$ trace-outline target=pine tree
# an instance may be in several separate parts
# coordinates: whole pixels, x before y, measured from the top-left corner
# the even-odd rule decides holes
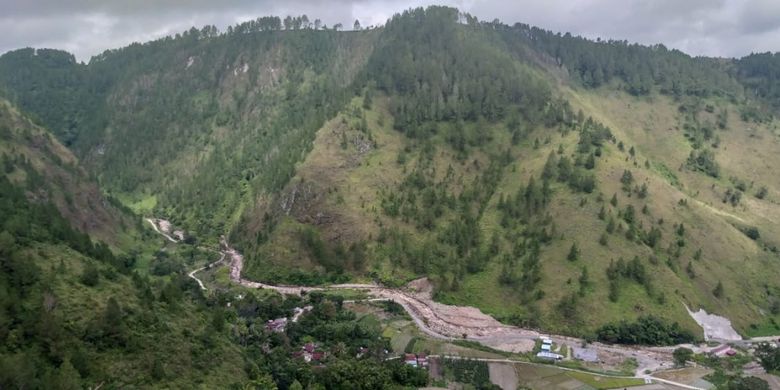
[[[115,298],[111,297],[109,299],[103,315],[101,327],[103,338],[107,341],[111,342],[115,345],[123,343],[124,337],[123,316],[121,308]]]
[[[696,274],[694,269],[693,266],[692,262],[688,262],[687,266],[686,267],[686,272],[691,279],[692,279],[696,278]]]
[[[567,259],[567,260],[571,261],[575,261],[578,260],[579,256],[579,250],[576,245],[576,241],[575,243],[573,243],[568,254]]]
[[[301,384],[298,380],[296,380],[290,385],[289,390],[304,390],[303,386]]]
[[[592,152],[588,157],[584,165],[585,168],[591,170],[589,169],[594,169],[596,164],[595,156]]]
[[[633,176],[630,170],[624,170],[620,180],[622,187],[625,192],[630,192],[631,185],[633,182]]]
[[[94,287],[98,284],[100,277],[99,272],[97,268],[94,264],[90,262],[86,266],[80,278],[81,283],[90,287]]]
[[[616,224],[614,218],[611,216],[610,215],[606,229],[606,233],[607,232],[610,234],[614,233],[616,226]]]
[[[611,280],[609,284],[609,292],[608,297],[611,302],[617,302],[619,298],[619,286],[617,280]]]
[[[59,389],[68,390],[72,389],[73,390],[81,389],[81,376],[71,363],[69,359],[66,357],[57,370],[55,379],[56,385],[52,387]]]
[[[580,287],[579,290],[579,294],[580,296],[584,296],[589,285],[590,284],[588,270],[587,266],[583,266],[581,274],[579,278],[579,283]]]
[[[718,298],[722,298],[724,294],[724,288],[721,281],[718,281],[718,283],[714,289],[713,291],[713,295]]]
[[[166,375],[164,366],[161,359],[160,358],[156,358],[153,362],[151,369],[151,377],[156,380],[158,381],[164,379]]]
[[[648,188],[646,184],[647,183],[643,183],[640,188],[637,194],[640,199],[646,198],[648,194]]]

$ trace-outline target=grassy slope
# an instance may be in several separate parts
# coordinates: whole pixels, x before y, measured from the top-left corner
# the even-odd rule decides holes
[[[770,216],[777,212],[777,185],[765,169],[774,165],[771,152],[776,146],[770,127],[742,123],[732,105],[728,130],[719,131],[722,147],[715,153],[723,171],[720,180],[681,168],[691,149],[680,129],[676,104],[666,97],[638,98],[611,91],[587,91],[567,89],[563,92],[575,107],[608,126],[628,150],[634,144],[637,152],[634,159],[610,143],[597,163],[598,188],[593,194],[574,194],[562,184],[554,184],[555,196],[549,210],[559,235],[542,252],[544,298],[538,304],[541,309],[541,326],[546,329],[573,332],[564,325],[555,307],[562,297],[578,289],[578,280],[583,264],[589,268],[591,286],[579,305],[585,329],[592,329],[606,322],[634,318],[650,312],[681,323],[685,327],[698,332],[698,326],[689,318],[682,303],[730,317],[739,331],[753,335],[761,330],[748,327],[754,323],[765,329],[768,301],[765,285],[776,287],[773,277],[780,262],[737,229],[735,225],[757,225],[767,243],[779,236]],[[380,98],[371,110],[366,111],[366,117],[377,147],[360,157],[351,141],[345,150],[340,147],[342,131],[350,140],[360,134],[349,127],[350,114],[344,112],[320,129],[312,151],[297,169],[297,175],[286,191],[303,182],[319,194],[292,211],[266,245],[261,247],[259,261],[249,264],[247,271],[251,277],[263,278],[266,265],[319,268],[298,243],[296,233],[301,224],[315,224],[326,240],[348,242],[376,238],[380,226],[393,225],[420,237],[426,234],[397,218],[389,218],[381,212],[379,190],[396,187],[414,164],[414,152],[404,166],[395,162],[399,151],[412,141],[390,127],[392,118]],[[507,170],[479,223],[487,238],[499,227],[498,194],[513,194],[531,175],[538,176],[549,153],[562,144],[567,155],[573,153],[578,139],[576,131],[563,137],[554,130],[538,129],[514,150],[517,159]],[[495,259],[480,273],[466,276],[459,291],[441,296],[446,302],[473,305],[502,318],[526,312],[514,290],[496,283],[501,266]],[[614,218],[628,203],[633,205],[645,230],[657,225],[663,233],[663,240],[655,250],[628,240],[619,232],[610,235],[606,248],[597,242],[607,223],[596,218],[602,204]],[[649,298],[643,287],[631,282],[623,282],[619,302],[609,302],[605,270],[612,259],[630,259],[638,255],[652,276],[654,287],[665,294],[665,304]],[[741,206],[724,205],[719,199],[731,175],[768,186],[770,195],[763,202],[746,193]],[[407,280],[416,276],[408,269],[394,266],[382,252],[372,252],[367,271],[374,271],[384,280]],[[445,142],[436,139],[437,150],[434,164],[441,173],[451,164],[467,183],[475,175],[469,164],[459,162]],[[650,194],[645,200],[621,192],[620,176],[626,168],[633,171],[636,183],[646,183]],[[686,244],[679,258],[670,260],[676,270],[667,265],[666,249],[675,236],[674,225],[681,222],[687,227]],[[582,251],[578,262],[568,262],[565,255],[574,240]],[[505,132],[494,131],[494,141],[484,149],[509,144]],[[722,280],[726,293],[722,299],[714,297],[711,290]],[[270,200],[259,207],[268,213],[281,207]],[[551,141],[537,149],[532,148],[534,138],[544,140],[549,136]],[[691,279],[684,270],[691,261],[697,277]],[[619,201],[617,209],[607,202],[616,192]],[[699,247],[702,251],[702,260],[692,260]],[[478,151],[470,158],[487,161]],[[659,260],[656,265],[647,261],[654,254]],[[753,151],[748,159],[743,158],[745,149]],[[688,206],[678,204],[679,199],[688,199]],[[647,204],[649,216],[639,212]],[[314,215],[327,216],[315,223]],[[605,201],[597,201],[599,191]]]
[[[558,191],[551,211],[563,240],[555,243],[543,252],[545,296],[541,303],[547,316],[543,326],[554,329],[558,326],[553,306],[568,292],[578,290],[577,280],[582,265],[587,264],[593,286],[582,304],[587,325],[592,327],[602,323],[652,313],[672,319],[693,330],[699,329],[688,316],[681,302],[727,316],[743,334],[777,333],[777,329],[762,325],[769,322],[766,287],[777,289],[775,277],[780,263],[775,255],[765,251],[736,228],[733,224],[758,226],[769,243],[777,239],[776,224],[767,223],[767,216],[777,212],[779,207],[770,199],[761,201],[746,193],[743,207],[734,208],[721,202],[720,196],[710,189],[710,185],[723,186],[727,180],[717,180],[682,168],[691,148],[677,127],[676,105],[665,97],[639,99],[611,91],[569,91],[569,98],[573,105],[610,127],[615,135],[629,147],[636,144],[637,156],[635,160],[613,146],[597,164],[599,189],[607,200],[617,192],[620,209],[630,202],[639,211],[647,203],[650,216],[637,215],[646,227],[663,218],[663,249],[674,234],[672,224],[682,222],[688,229],[687,244],[677,264],[677,273],[665,264],[666,253],[658,253],[659,265],[645,263],[653,277],[654,285],[665,293],[666,303],[662,305],[649,299],[641,286],[631,284],[623,287],[618,303],[608,301],[605,270],[611,259],[629,259],[636,255],[645,260],[654,253],[649,248],[629,242],[619,234],[611,235],[606,248],[596,242],[607,224],[595,218],[601,206],[593,196],[574,195],[565,190]],[[717,155],[725,177],[735,176],[764,184],[774,193],[778,187],[757,170],[776,164],[771,152],[777,145],[771,128],[740,122],[732,106],[729,129],[721,132],[722,146]],[[464,285],[464,293],[453,302],[473,304],[498,315],[507,315],[518,308],[504,304],[513,297],[511,290],[495,288],[499,266],[495,265],[485,273],[472,276]],[[629,198],[621,192],[619,179],[624,169],[631,169],[637,183],[647,182],[650,194],[647,199]],[[541,153],[532,153],[523,165],[538,173],[550,148]],[[672,185],[656,167],[659,162],[668,166],[682,184],[682,191]],[[572,263],[565,260],[571,240],[576,241],[582,253],[580,261]],[[516,177],[507,177],[502,189],[511,192],[514,184],[524,179],[519,169]],[[553,136],[552,145],[564,144],[569,151],[576,139],[572,136],[563,139]],[[719,300],[711,293],[718,281],[722,281],[726,292],[725,297]],[[697,276],[692,280],[685,274],[684,266],[693,261]],[[746,126],[755,129],[759,136],[746,136]],[[488,229],[496,223],[483,218],[483,228]],[[701,247],[702,260],[693,260],[694,253]],[[605,202],[608,212],[617,217],[617,210]],[[750,157],[744,158],[743,147],[754,151]],[[688,206],[678,205],[679,199],[689,199]],[[643,167],[646,159],[651,161],[651,169]],[[587,198],[587,203],[580,208],[581,198]],[[758,324],[760,329],[751,329],[750,324]]]
[[[627,146],[636,145],[639,167],[633,169],[635,176],[646,177],[650,192],[648,202],[653,218],[665,219],[664,238],[671,237],[671,222],[683,222],[688,229],[687,243],[681,258],[681,265],[693,261],[698,276],[692,280],[680,272],[678,280],[671,279],[667,291],[679,291],[680,298],[695,306],[702,306],[711,311],[728,316],[742,332],[749,332],[748,325],[765,321],[762,314],[767,311],[768,302],[765,289],[777,288],[774,276],[780,264],[776,256],[762,249],[760,244],[750,240],[736,228],[734,224],[758,226],[767,243],[775,242],[780,235],[775,224],[767,223],[766,216],[775,214],[780,210],[769,195],[766,200],[754,199],[751,191],[743,197],[743,206],[734,207],[721,203],[721,195],[731,176],[765,185],[770,189],[770,194],[776,194],[777,188],[776,179],[762,171],[765,166],[777,165],[777,157],[770,152],[777,147],[777,138],[768,127],[741,122],[734,107],[723,102],[713,101],[716,106],[724,105],[730,112],[727,129],[718,132],[722,141],[716,155],[722,171],[720,180],[681,168],[691,148],[678,127],[676,103],[665,97],[656,96],[651,99],[636,99],[619,93],[599,91],[593,93],[573,92],[573,99],[594,116],[611,127],[619,139],[623,140]],[[621,157],[612,161],[615,165],[608,180],[603,180],[602,191],[606,194],[619,191],[618,178],[626,164]],[[657,168],[659,163],[665,164],[677,177],[681,185],[679,189],[672,185]],[[724,299],[717,299],[710,293],[719,280],[723,282],[726,292]],[[702,260],[690,260],[698,248],[702,249]],[[760,136],[750,138],[748,128],[753,128]],[[643,167],[646,158],[654,169],[647,170]],[[679,199],[688,199],[687,207],[678,205]],[[741,148],[753,149],[753,154],[742,153]],[[670,277],[668,268],[659,271]],[[766,136],[768,142],[759,141]]]

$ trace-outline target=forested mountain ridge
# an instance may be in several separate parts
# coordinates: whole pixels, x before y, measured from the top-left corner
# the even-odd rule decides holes
[[[235,33],[217,36],[209,29],[188,31],[180,39],[166,39],[109,52],[93,59],[88,66],[71,63],[65,53],[39,52],[28,49],[4,55],[5,77],[13,81],[6,84],[23,108],[39,115],[55,134],[66,134],[65,124],[79,129],[78,135],[68,139],[72,148],[97,175],[104,189],[121,194],[133,194],[135,199],[153,203],[158,200],[181,218],[189,218],[199,234],[214,235],[232,222],[233,215],[247,199],[243,196],[262,187],[277,188],[289,177],[292,166],[305,152],[310,138],[325,118],[331,116],[344,100],[345,92],[361,63],[361,49],[372,36],[303,30],[289,33],[273,32],[248,34],[237,29]],[[103,99],[84,100],[71,112],[51,112],[60,105],[35,99],[41,89],[60,89],[59,82],[66,83],[71,75],[62,76],[62,69],[47,59],[58,56],[66,57],[57,63],[73,69],[73,73],[87,72],[91,78],[76,83]],[[29,78],[30,69],[44,69],[35,84],[49,76],[53,81],[39,88],[36,84],[15,88]],[[96,114],[88,120],[67,122],[62,116],[80,116],[84,110]],[[67,105],[75,104],[69,98],[79,99],[81,92],[59,97]],[[24,67],[22,58],[39,66]],[[209,191],[200,191],[204,183],[211,183]]]
[[[76,64],[68,54],[24,50],[0,56],[0,82],[22,108],[34,114],[77,153],[106,190],[137,210],[167,216],[199,236],[214,239],[227,232],[247,256],[247,276],[272,282],[321,283],[358,277],[399,285],[418,276],[430,276],[442,301],[476,305],[507,322],[576,334],[591,333],[605,323],[652,313],[696,329],[680,301],[729,316],[743,333],[769,333],[780,312],[780,285],[770,277],[777,269],[779,183],[772,173],[777,151],[775,73],[776,55],[754,55],[738,60],[694,58],[678,51],[614,41],[592,41],[527,26],[480,22],[451,8],[433,7],[400,13],[381,28],[363,31],[324,31],[301,25],[284,29],[271,18],[246,23],[221,34],[211,27],[104,53],[85,64]]]

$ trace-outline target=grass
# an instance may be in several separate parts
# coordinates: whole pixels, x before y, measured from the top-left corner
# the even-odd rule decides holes
[[[570,371],[565,374],[572,378],[582,382],[597,389],[611,389],[629,387],[645,385],[644,380],[635,378],[620,378],[590,374],[579,372]]]
[[[466,340],[453,340],[452,344],[466,348],[470,348],[476,350],[495,354],[500,355],[507,357],[511,357],[513,354],[509,352],[498,350],[484,345],[474,341]]]
[[[397,354],[403,353],[410,341],[416,333],[416,327],[408,321],[398,321],[390,324],[385,328],[382,335],[386,338],[389,338],[392,349],[393,352]]]
[[[118,194],[113,194],[120,202],[129,208],[135,213],[139,215],[148,215],[156,207],[157,203],[156,195],[130,195],[123,193],[116,193]]]
[[[468,358],[482,358],[497,359],[506,358],[505,354],[494,353],[484,349],[475,349],[470,345],[464,346],[444,341],[421,337],[415,341],[413,352],[416,353],[425,352],[436,355],[441,355],[458,356]]]
[[[745,335],[749,337],[758,337],[775,336],[780,335],[780,316],[774,316],[768,318],[763,321],[758,323],[752,324],[745,330]]]
[[[328,296],[339,296],[346,300],[352,300],[357,301],[367,299],[369,298],[368,294],[365,291],[353,289],[340,289],[336,290],[327,290],[323,292],[323,295]]]
[[[410,339],[405,347],[404,346],[403,352],[406,353],[412,353],[417,351],[415,348],[417,341],[421,339],[420,338],[416,336],[415,336]]]

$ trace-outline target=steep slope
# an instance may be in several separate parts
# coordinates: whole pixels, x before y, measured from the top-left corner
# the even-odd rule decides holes
[[[22,114],[6,100],[0,100],[0,159],[2,159],[3,176],[8,178],[14,185],[24,190],[31,201],[46,204],[52,204],[69,222],[74,228],[104,242],[114,245],[120,244],[124,234],[133,227],[134,221],[106,199],[95,184],[88,176],[72,153],[55,139],[49,132],[34,123]]]
[[[357,275],[395,285],[423,275],[432,278],[444,302],[475,305],[511,323],[585,335],[606,323],[653,314],[700,332],[682,304],[728,316],[743,334],[777,333],[780,287],[773,277],[780,267],[776,250],[780,233],[775,223],[777,184],[772,174],[778,142],[772,119],[756,122],[749,113],[762,103],[745,99],[740,85],[716,62],[638,46],[593,44],[595,50],[608,50],[614,57],[671,58],[677,77],[648,78],[641,87],[631,85],[632,76],[606,77],[598,83],[583,81],[584,69],[572,77],[565,54],[558,60],[523,43],[527,27],[499,28],[501,40],[491,40],[493,26],[445,24],[452,17],[430,9],[424,14],[403,15],[389,22],[369,64],[368,77],[376,77],[376,90],[369,88],[319,131],[313,148],[285,191],[261,197],[233,235],[248,255],[247,275],[260,280],[318,284]],[[454,62],[448,55],[498,78],[508,69],[520,76],[524,96],[491,89],[488,81],[478,95],[460,80],[475,78],[467,69],[446,67]],[[479,39],[481,49],[469,47],[469,39]],[[498,68],[488,71],[482,60]],[[513,81],[498,82],[511,88]],[[424,42],[410,36],[427,36]]]
[[[149,211],[156,206],[178,222],[205,236],[215,236],[231,225],[242,205],[260,189],[273,191],[283,185],[291,174],[293,164],[306,154],[316,129],[342,105],[351,83],[370,51],[375,34],[368,32],[359,34],[306,30],[285,32],[260,30],[248,23],[222,36],[207,28],[189,31],[176,39],[166,39],[107,52],[92,59],[88,65],[73,64],[65,60],[52,64],[47,60],[55,54],[25,49],[4,55],[0,61],[4,82],[26,111],[41,111],[46,124],[57,130],[70,114],[49,108],[76,105],[75,111],[93,112],[92,119],[74,122],[76,136],[71,147],[97,176],[103,188],[113,193],[138,210]],[[41,91],[62,91],[63,87],[54,82],[63,73],[73,78],[83,74],[89,75],[72,96],[53,95],[51,104],[42,105],[35,99]],[[92,100],[77,100],[82,93],[92,94]],[[37,69],[40,80],[29,80]]]
[[[683,304],[730,317],[743,334],[776,333],[780,312],[780,285],[777,280],[779,243],[777,162],[775,55],[757,55],[738,60],[694,58],[676,50],[617,41],[592,41],[526,26],[481,22],[452,8],[432,7],[397,14],[381,29],[347,32],[289,28],[252,21],[219,35],[212,27],[104,53],[83,66],[64,59],[51,66],[49,52],[22,51],[0,57],[0,79],[25,109],[36,111],[34,91],[68,88],[79,78],[92,98],[79,105],[65,100],[67,110],[38,113],[52,127],[78,117],[72,130],[55,132],[62,137],[75,137],[70,145],[109,191],[137,210],[159,213],[210,241],[226,232],[247,257],[246,277],[271,282],[315,284],[359,278],[397,285],[425,275],[435,284],[436,298],[445,302],[476,305],[506,322],[587,336],[607,323],[653,315],[698,331]],[[29,67],[63,83],[31,84],[30,75],[18,69],[26,62],[50,64]],[[98,113],[83,120],[88,107]]]

